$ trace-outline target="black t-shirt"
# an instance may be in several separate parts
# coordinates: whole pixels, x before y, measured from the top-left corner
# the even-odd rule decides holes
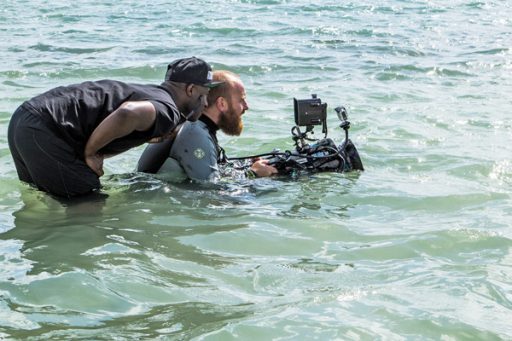
[[[156,121],[148,131],[135,131],[128,135],[117,139],[113,141],[99,151],[106,154],[116,154],[142,144],[154,137],[158,137],[170,132],[180,122],[180,114],[171,96],[163,87],[154,85],[127,84],[122,82],[110,80],[101,80],[99,81],[91,81],[52,89],[25,102],[22,107],[31,112],[40,115],[55,133],[74,146],[77,154],[83,157],[84,148],[87,141],[94,130],[101,122],[124,102],[129,101],[150,101],[156,109]]]

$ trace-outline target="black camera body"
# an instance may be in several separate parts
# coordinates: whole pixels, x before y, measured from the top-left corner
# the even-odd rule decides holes
[[[348,131],[350,127],[350,123],[347,119],[347,112],[345,108],[340,106],[335,109],[341,122],[340,126],[345,132],[345,139],[339,146],[331,139],[327,137],[327,104],[322,102],[314,93],[310,99],[293,99],[294,107],[294,116],[296,125],[291,129],[292,137],[295,143],[295,150],[282,153],[275,152],[268,158],[269,164],[273,166],[278,170],[280,174],[288,174],[302,170],[310,172],[319,172],[326,171],[345,172],[355,170],[363,171],[364,168],[358,152],[354,144],[348,137]],[[313,139],[308,135],[313,133],[313,128],[318,125],[322,125],[322,131],[325,135],[323,139]],[[300,127],[306,127],[305,132],[301,131]],[[308,143],[309,140],[314,143]]]
[[[290,151],[269,158],[269,165],[273,166],[278,170],[279,174],[289,174],[298,170],[310,172],[319,172],[332,171],[341,173],[356,170],[364,171],[363,165],[356,148],[352,141],[348,140],[346,144],[337,146],[333,140],[329,138],[325,138],[320,140],[316,143],[300,150]]]

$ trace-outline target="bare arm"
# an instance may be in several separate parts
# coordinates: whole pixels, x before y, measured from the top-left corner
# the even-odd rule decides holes
[[[116,139],[127,135],[135,131],[144,131],[149,129],[154,123],[156,116],[156,110],[152,103],[148,101],[142,101],[138,102],[125,102],[100,123],[91,134],[86,144],[84,154],[87,165],[101,177],[103,174],[103,160],[104,156],[99,154],[98,151],[112,141]]]

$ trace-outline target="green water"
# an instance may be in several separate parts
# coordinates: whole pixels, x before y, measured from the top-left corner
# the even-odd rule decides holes
[[[512,339],[512,207],[512,126],[508,119],[512,108],[512,5],[505,1],[434,1],[318,2],[273,0],[176,2],[122,1],[8,1],[0,11],[0,339],[180,339],[371,340],[376,339],[489,340]],[[293,97],[306,98],[313,92],[329,104],[329,136],[340,142],[343,137],[332,107],[346,105],[352,125],[351,137],[360,152],[367,171],[357,174],[326,173],[290,179],[227,180],[217,186],[169,182],[133,172],[142,147],[105,161],[104,197],[88,201],[60,202],[19,182],[8,150],[6,133],[10,115],[21,102],[52,87],[86,80],[110,78],[139,83],[160,83],[169,60],[193,55],[205,58],[217,69],[228,69],[240,74],[247,88],[250,109],[244,117],[245,129],[240,138],[219,137],[229,156],[292,148]]]

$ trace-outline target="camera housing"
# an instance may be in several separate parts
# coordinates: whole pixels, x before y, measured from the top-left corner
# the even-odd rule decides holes
[[[323,102],[313,93],[309,99],[299,99],[293,98],[294,108],[295,126],[290,129],[296,150],[287,150],[283,153],[276,149],[269,153],[255,155],[244,157],[230,158],[230,160],[249,160],[254,163],[255,158],[263,157],[268,160],[268,164],[276,168],[279,174],[297,174],[301,171],[316,172],[332,171],[341,173],[356,170],[364,171],[364,168],[358,152],[355,146],[349,138],[348,133],[351,124],[347,119],[347,110],[342,106],[334,108],[342,124],[338,126],[344,130],[345,138],[343,142],[338,145],[331,139],[327,137],[327,104]],[[313,128],[318,125],[322,125],[323,139],[312,138]],[[252,164],[246,164],[239,169],[248,169]],[[300,127],[307,127],[303,132]]]
[[[297,126],[303,126],[310,127],[316,125],[325,125],[327,116],[327,103],[322,103],[320,98],[317,98],[316,94],[312,94],[312,98],[308,99],[293,99],[294,107],[294,114],[295,122]]]

